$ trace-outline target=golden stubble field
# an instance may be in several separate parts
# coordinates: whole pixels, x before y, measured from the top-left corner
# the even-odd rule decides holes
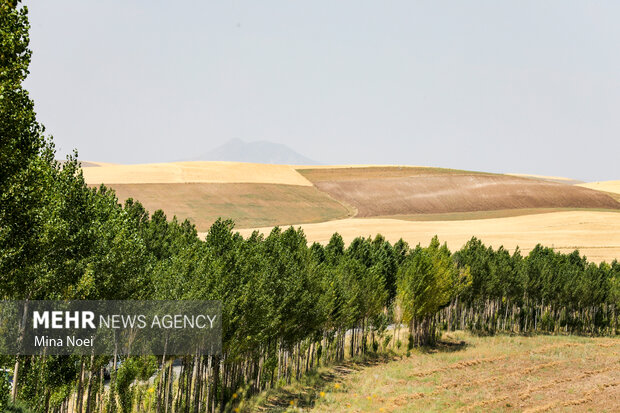
[[[557,411],[593,411],[620,412],[620,338],[595,338],[568,336],[543,336],[527,337],[502,335],[480,338],[461,331],[444,334],[443,341],[437,348],[416,350],[410,356],[394,357],[391,362],[372,365],[355,364],[333,370],[331,380],[324,385],[311,412],[376,412],[513,411],[534,412]]]
[[[611,193],[620,194],[620,180],[616,180],[614,181],[603,181],[580,184],[578,186],[584,187],[600,191]]]
[[[563,252],[570,252],[577,248],[593,262],[606,261],[610,262],[620,257],[620,213],[603,211],[563,211],[501,218],[446,221],[412,221],[393,219],[358,218],[337,220],[320,223],[299,225],[303,230],[309,242],[327,243],[334,232],[338,232],[347,243],[358,236],[373,237],[377,234],[381,234],[393,243],[402,238],[411,245],[427,245],[435,234],[453,250],[458,249],[473,236],[480,238],[483,242],[496,248],[501,245],[512,251],[518,246],[526,253],[539,243],[556,249]],[[244,229],[239,232],[246,237],[252,233],[252,229]],[[270,227],[257,229],[266,234],[272,231]]]
[[[207,162],[193,161],[191,162],[178,162],[128,165],[105,165],[83,168],[84,177],[87,184],[92,185],[106,184],[181,183],[265,183],[308,186],[313,184],[305,178],[289,165],[277,165],[231,162],[217,162],[213,161]]]
[[[607,194],[614,199],[620,202],[620,180],[616,180],[614,181],[603,181],[587,183],[577,185],[579,186],[599,191],[603,192]]]

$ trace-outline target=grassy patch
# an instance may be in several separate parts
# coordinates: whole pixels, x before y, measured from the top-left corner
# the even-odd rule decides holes
[[[351,214],[347,208],[324,193],[311,186],[252,183],[159,183],[155,184],[113,184],[108,186],[116,191],[118,197],[121,202],[130,197],[138,200],[151,212],[161,208],[169,218],[176,216],[181,219],[190,219],[196,226],[199,231],[207,231],[212,223],[219,217],[234,219],[237,228],[245,228],[318,222],[322,222],[346,217]]]
[[[444,335],[447,342],[466,342],[456,352],[443,349],[424,349],[415,351],[408,357],[363,368],[342,378],[342,391],[329,393],[328,397],[317,399],[312,411],[323,412],[348,412],[489,411],[512,411],[535,410],[549,405],[551,410],[560,411],[578,405],[581,410],[612,411],[617,407],[620,394],[620,339],[559,336],[538,336],[530,337],[508,336],[477,337],[461,332]]]

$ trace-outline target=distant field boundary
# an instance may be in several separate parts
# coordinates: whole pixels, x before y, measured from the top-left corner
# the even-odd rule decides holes
[[[543,214],[557,212],[583,211],[590,212],[605,212],[620,213],[620,209],[588,208],[527,208],[525,209],[509,209],[476,211],[455,212],[447,213],[428,213],[378,216],[374,217],[359,217],[365,219],[396,219],[410,221],[451,221],[478,220],[498,218],[505,218],[529,215]]]

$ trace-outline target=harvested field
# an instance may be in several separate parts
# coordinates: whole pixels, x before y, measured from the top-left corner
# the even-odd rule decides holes
[[[600,191],[611,193],[620,194],[620,179],[615,181],[603,181],[587,183],[579,184],[577,186],[588,188]]]
[[[313,185],[289,165],[274,165],[231,162],[174,162],[171,163],[103,166],[97,168],[87,167],[82,169],[87,183],[93,185],[106,184],[176,183],[263,183],[308,186]]]
[[[330,383],[324,383],[323,397],[318,397],[312,411],[321,412],[345,411],[366,412],[470,411],[595,411],[614,412],[620,410],[620,340],[616,338],[592,338],[569,336],[540,336],[530,337],[512,336],[476,337],[464,332],[445,333],[442,341],[436,349],[415,351],[408,357],[381,364],[370,364],[333,377]]]
[[[368,180],[372,179],[414,177],[421,176],[471,175],[496,175],[483,172],[475,172],[452,169],[431,167],[413,166],[342,166],[338,167],[308,168],[298,168],[297,171],[313,183],[315,184],[323,182]]]
[[[435,234],[453,250],[458,249],[473,236],[480,238],[483,242],[496,248],[502,245],[511,251],[518,246],[526,253],[539,243],[563,252],[570,252],[577,248],[593,262],[620,260],[620,212],[576,211],[565,211],[503,218],[450,221],[436,221],[416,222],[394,219],[346,219],[322,223],[301,225],[309,241],[327,243],[334,232],[341,234],[347,243],[358,236],[374,236],[379,233],[393,243],[402,238],[412,245],[427,245]],[[268,233],[272,228],[261,228],[262,232]],[[240,231],[246,237],[252,230]]]
[[[158,209],[162,209],[170,219],[175,215],[181,219],[190,219],[197,227],[199,231],[206,231],[218,217],[234,219],[237,228],[264,226],[285,225],[302,222],[320,222],[347,217],[350,213],[343,206],[312,186],[284,185],[256,183],[252,184],[244,183],[221,184],[215,183],[149,183],[147,184],[112,184],[107,186],[115,190],[118,197],[121,202],[130,197],[139,200],[151,213]]]
[[[586,188],[545,181],[499,175],[475,174],[453,174],[427,175],[404,177],[387,177],[375,179],[323,180],[308,176],[319,189],[327,193],[335,199],[357,209],[357,216],[365,217],[409,214],[442,213],[533,208],[587,208],[620,209],[620,203],[606,194]]]
[[[88,183],[94,186],[103,183],[115,189],[120,201],[130,197],[141,201],[150,212],[162,208],[169,217],[188,218],[195,223],[199,231],[206,231],[217,217],[232,218],[240,229],[261,227],[266,233],[275,225],[303,224],[309,240],[327,242],[332,233],[338,231],[349,241],[359,235],[366,236],[381,233],[393,241],[402,237],[412,244],[427,243],[435,233],[455,250],[474,235],[495,246],[503,245],[511,250],[518,245],[526,251],[541,243],[566,252],[577,247],[593,261],[620,259],[620,214],[601,212],[607,209],[620,209],[620,204],[605,193],[582,187],[519,177],[436,168],[403,166],[306,167],[302,168],[284,165],[268,165],[232,162],[179,162],[165,164],[119,165],[88,163],[99,167],[84,167],[83,172]],[[356,214],[360,217],[382,217],[399,219],[341,220]],[[578,208],[585,210],[568,212]]]

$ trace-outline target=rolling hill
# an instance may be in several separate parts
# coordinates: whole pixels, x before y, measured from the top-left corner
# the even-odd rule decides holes
[[[309,241],[327,242],[333,232],[340,232],[347,242],[357,236],[373,236],[380,232],[392,241],[402,238],[412,244],[427,243],[435,233],[452,248],[458,248],[474,235],[496,248],[500,245],[513,249],[518,245],[526,252],[539,242],[566,251],[578,248],[594,261],[620,259],[620,203],[608,193],[573,184],[571,180],[506,175],[426,167],[396,166],[300,166],[230,162],[178,162],[164,164],[118,165],[92,163],[93,167],[83,166],[85,179],[90,186],[105,184],[115,190],[120,201],[130,197],[141,201],[150,212],[160,208],[170,217],[189,218],[203,234],[218,217],[232,218],[245,236],[255,228],[267,233],[274,226],[302,225]]]
[[[322,222],[347,217],[350,213],[344,206],[312,186],[263,183],[145,183],[141,184],[112,184],[108,186],[115,190],[119,199],[123,200],[131,197],[137,199],[150,211],[162,209],[168,217],[176,216],[182,219],[190,219],[200,231],[206,231],[218,217],[233,219],[237,228],[246,228],[256,226],[265,226],[286,225],[313,222]]]
[[[86,183],[93,187],[102,184],[115,190],[121,202],[128,198],[138,199],[150,212],[161,208],[168,217],[176,216],[181,219],[190,219],[201,230],[206,230],[219,217],[234,219],[238,228],[267,225],[283,225],[312,222],[320,222],[347,217],[352,213],[344,206],[316,188],[292,167],[287,165],[274,165],[233,162],[175,162],[171,163],[131,165],[114,165],[103,167],[82,167]]]
[[[356,209],[358,217],[387,216],[413,214],[482,211],[534,208],[587,208],[620,209],[620,203],[603,193],[585,188],[537,179],[531,179],[512,176],[447,170],[432,170],[428,168],[402,168],[391,170],[382,167],[376,170],[356,168],[338,175],[339,170],[299,171],[321,190],[340,202],[350,205]]]
[[[620,202],[620,180],[616,180],[612,181],[602,181],[587,183],[578,184],[577,186],[588,188],[599,191],[603,192]]]

